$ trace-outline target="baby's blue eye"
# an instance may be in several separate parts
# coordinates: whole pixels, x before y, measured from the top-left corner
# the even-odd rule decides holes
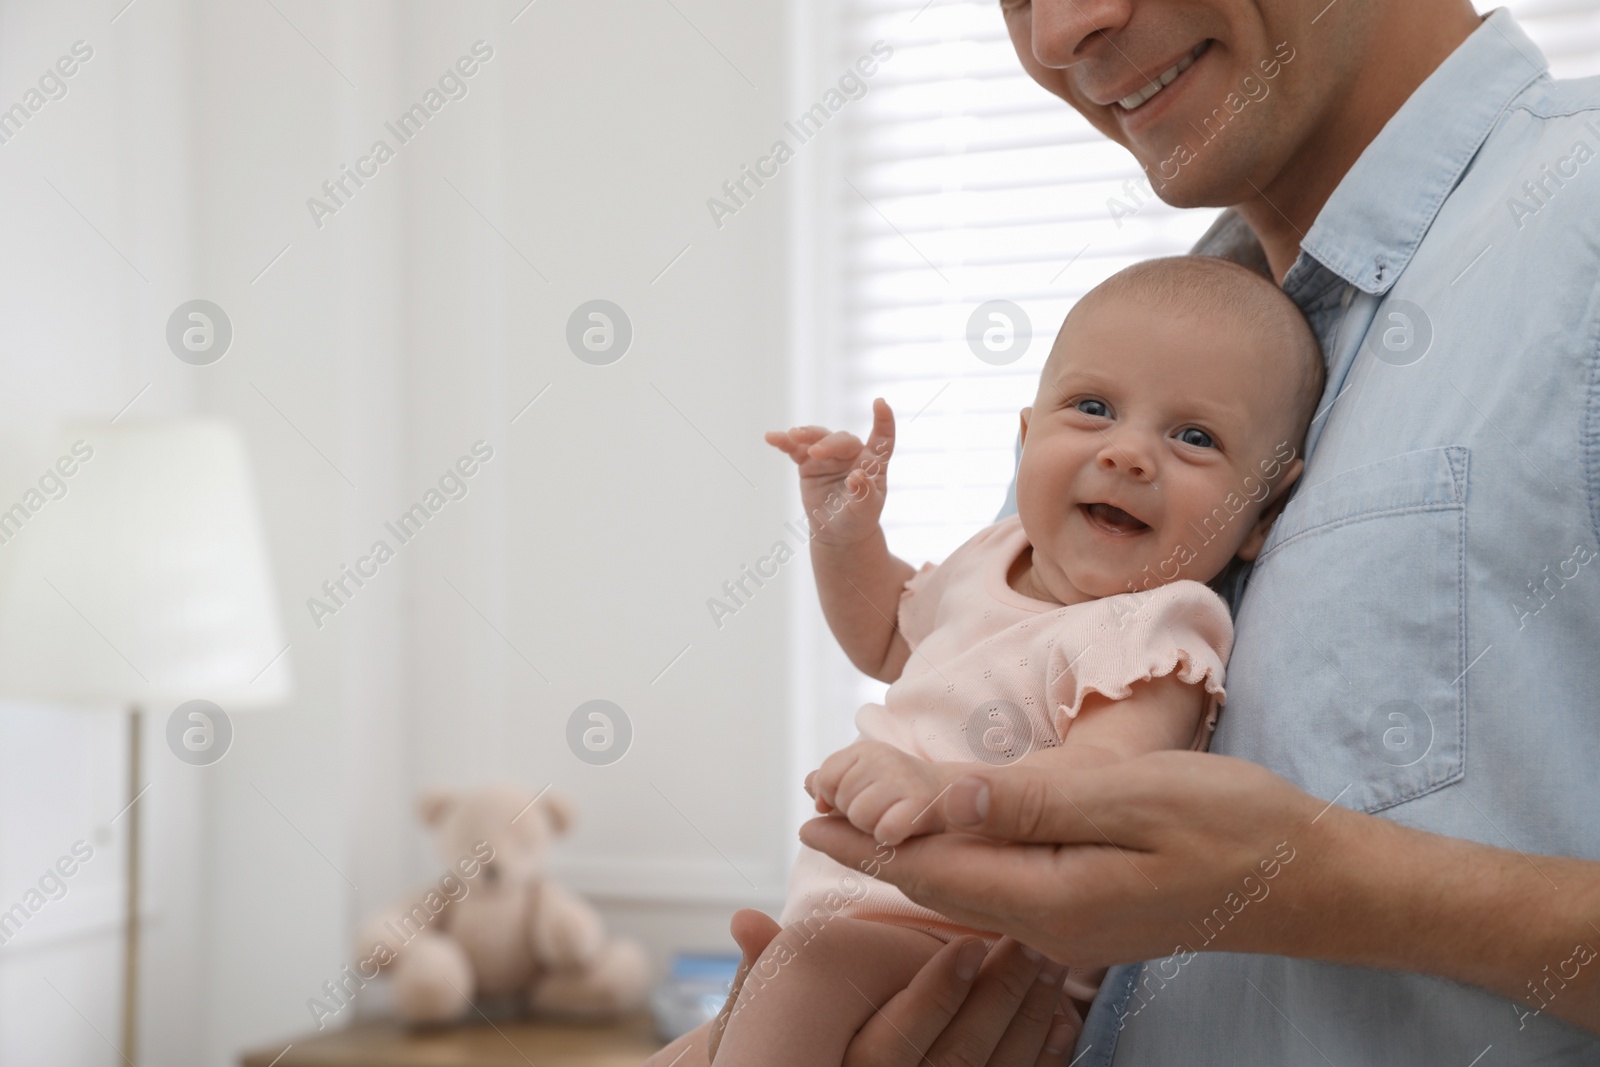
[[[1106,417],[1110,415],[1109,406],[1103,401],[1096,399],[1085,399],[1077,402],[1074,407],[1082,413],[1096,417]]]
[[[1201,448],[1209,448],[1214,446],[1214,442],[1210,435],[1200,429],[1192,427],[1181,431],[1178,436],[1182,442],[1191,446]]]

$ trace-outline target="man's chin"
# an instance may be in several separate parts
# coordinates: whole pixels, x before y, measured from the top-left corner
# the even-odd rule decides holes
[[[1205,160],[1196,158],[1187,164],[1174,167],[1170,156],[1151,164],[1140,161],[1156,197],[1169,206],[1182,209],[1231,207],[1249,198],[1251,189],[1244,171],[1231,167],[1204,167]]]

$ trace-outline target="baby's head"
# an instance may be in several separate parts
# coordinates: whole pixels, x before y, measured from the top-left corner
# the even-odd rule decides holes
[[[1209,582],[1236,557],[1249,560],[1258,555],[1278,506],[1303,467],[1300,451],[1323,386],[1324,364],[1316,338],[1296,305],[1272,281],[1244,267],[1215,257],[1185,256],[1145,261],[1119,272],[1086,294],[1068,314],[1043,370],[1034,405],[1022,412],[1023,450],[1017,480],[1018,514],[1033,550],[1033,579],[1063,604],[1145,589],[1181,579]]]

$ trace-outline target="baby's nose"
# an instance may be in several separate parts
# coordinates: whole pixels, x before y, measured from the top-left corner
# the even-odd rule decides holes
[[[1108,438],[1098,458],[1099,467],[1108,471],[1120,469],[1126,472],[1132,478],[1153,482],[1153,466],[1141,448],[1130,442],[1119,443]]]

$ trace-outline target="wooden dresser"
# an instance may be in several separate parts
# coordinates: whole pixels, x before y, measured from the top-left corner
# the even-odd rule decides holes
[[[247,1052],[241,1059],[242,1067],[530,1067],[636,1067],[661,1046],[647,1013],[610,1026],[590,1026],[527,1022],[486,1023],[441,1030],[413,1032],[392,1023],[363,1023],[345,1029],[306,1036]]]

